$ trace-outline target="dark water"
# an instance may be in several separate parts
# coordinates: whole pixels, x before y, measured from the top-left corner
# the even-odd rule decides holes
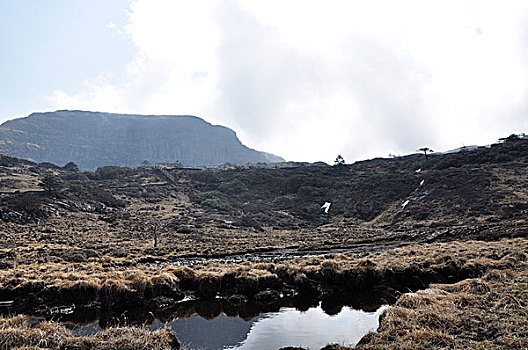
[[[249,319],[238,316],[227,316],[224,312],[213,318],[205,318],[197,314],[181,319],[165,322],[156,319],[148,326],[152,330],[169,327],[186,347],[196,349],[239,349],[264,350],[277,349],[287,346],[301,346],[313,349],[319,349],[330,343],[337,343],[342,345],[353,346],[366,334],[377,329],[379,316],[387,306],[383,306],[373,312],[366,312],[343,306],[338,314],[328,315],[320,305],[301,312],[293,307],[283,307],[274,312],[266,312]],[[98,322],[93,324],[76,328],[74,332],[82,334],[94,334],[101,330]]]

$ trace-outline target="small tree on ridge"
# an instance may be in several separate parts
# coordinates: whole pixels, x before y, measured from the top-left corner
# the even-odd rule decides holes
[[[428,153],[434,152],[433,151],[433,150],[427,147],[422,147],[424,148],[421,148],[418,150],[424,152],[425,157],[428,158]]]
[[[42,177],[39,183],[39,186],[50,196],[59,193],[63,186],[61,179],[57,176],[51,173],[47,173],[42,176]]]
[[[73,162],[69,161],[71,162],[66,163],[63,167],[64,170],[66,170],[74,172],[78,172],[79,170],[79,169],[78,165]]]
[[[343,157],[339,154],[336,158],[334,162],[334,166],[340,166],[345,165],[345,161]]]

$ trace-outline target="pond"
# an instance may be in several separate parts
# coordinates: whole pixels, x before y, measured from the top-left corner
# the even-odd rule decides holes
[[[330,343],[336,343],[348,346],[355,346],[363,336],[377,329],[380,315],[387,306],[381,306],[377,310],[369,312],[358,310],[345,306],[338,312],[331,315],[327,314],[320,305],[301,311],[293,307],[281,307],[278,311],[264,312],[252,317],[228,316],[223,312],[214,317],[201,316],[197,313],[169,321],[162,321],[156,317],[148,327],[152,330],[169,327],[178,338],[182,344],[191,349],[228,350],[264,350],[277,349],[287,346],[300,346],[312,349],[319,349]],[[72,327],[75,333],[88,335],[102,330],[98,322],[81,327]]]

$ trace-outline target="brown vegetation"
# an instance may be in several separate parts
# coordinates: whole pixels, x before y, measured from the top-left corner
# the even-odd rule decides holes
[[[441,284],[432,285],[427,289],[412,293],[405,294],[382,315],[378,332],[370,334],[361,341],[360,349],[375,349],[386,348],[403,349],[426,348],[523,349],[528,348],[528,276],[527,251],[522,255],[505,258],[481,278],[467,279],[451,285]]]
[[[350,253],[271,263],[249,263],[237,264],[211,263],[189,267],[147,265],[132,267],[95,263],[66,263],[19,264],[14,268],[0,271],[0,295],[4,300],[15,299],[14,307],[26,309],[42,304],[54,305],[59,300],[63,305],[69,303],[84,304],[96,301],[104,308],[118,308],[147,305],[162,296],[176,301],[182,299],[185,293],[204,298],[219,296],[227,298],[233,295],[241,295],[254,299],[260,291],[273,290],[289,295],[300,293],[323,297],[344,291],[382,289],[387,302],[394,301],[402,292],[424,288],[431,282],[454,282],[471,277],[478,277],[487,270],[523,257],[528,245],[527,240],[519,238],[492,242],[472,241],[428,244],[406,247],[360,257]]]
[[[419,292],[403,294],[394,306],[387,310],[381,320],[380,333],[369,335],[360,345],[371,348],[402,347],[452,348],[468,344],[472,346],[522,348],[527,341],[526,308],[528,304],[527,281],[528,240],[520,238],[489,242],[472,241],[428,244],[406,247],[360,257],[349,254],[336,254],[281,263],[250,263],[228,265],[217,263],[187,267],[167,266],[163,267],[145,266],[133,268],[106,267],[96,264],[37,264],[20,266],[12,270],[3,270],[0,279],[3,291],[21,289],[34,294],[38,298],[52,292],[55,298],[65,302],[69,296],[80,295],[86,301],[92,289],[98,292],[99,297],[122,298],[124,292],[127,299],[138,295],[147,296],[147,291],[153,288],[162,292],[182,290],[209,297],[220,295],[226,298],[242,294],[253,300],[262,291],[292,288],[299,292],[332,293],[332,288],[384,290],[386,299],[396,300],[403,291],[427,288]],[[45,323],[40,326],[29,326],[25,318],[20,318],[24,336],[16,337],[17,344],[31,346],[39,344],[32,337],[41,337],[44,344],[58,338],[54,344],[71,340],[71,336],[58,326]],[[454,284],[437,284],[426,286],[431,281],[455,282],[462,280]],[[89,341],[102,343],[103,335],[98,335]],[[112,334],[127,336],[125,330],[114,330]],[[24,305],[29,302],[21,295]],[[9,321],[4,321],[8,330]]]
[[[59,349],[122,350],[140,350],[144,349],[161,350],[167,350],[180,349],[180,344],[173,334],[167,329],[151,332],[144,329],[133,327],[109,328],[93,336],[76,336],[57,322],[36,322],[25,316],[20,315],[0,319],[0,350],[15,350]]]

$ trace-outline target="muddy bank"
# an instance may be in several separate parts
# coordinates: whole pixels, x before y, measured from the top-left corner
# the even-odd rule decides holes
[[[268,266],[269,275],[258,278],[251,276],[241,276],[236,272],[226,273],[220,276],[196,276],[192,274],[186,275],[185,270],[175,271],[180,283],[173,285],[164,283],[133,289],[117,289],[115,285],[92,286],[78,285],[67,288],[46,287],[42,284],[26,284],[11,290],[1,290],[0,297],[4,300],[14,300],[7,310],[17,313],[48,315],[67,315],[71,309],[98,310],[104,313],[120,314],[129,309],[144,310],[148,312],[158,310],[177,305],[186,295],[194,299],[207,300],[218,298],[225,300],[225,307],[251,302],[259,304],[279,304],[282,299],[297,297],[300,303],[310,300],[311,305],[319,300],[327,301],[347,297],[359,300],[351,303],[365,309],[372,309],[368,305],[380,305],[394,302],[402,292],[411,291],[427,287],[431,283],[453,283],[471,277],[479,276],[487,268],[483,266],[462,267],[455,261],[446,257],[441,266],[435,266],[425,269],[420,266],[411,266],[398,270],[388,269],[377,270],[367,261],[361,262],[356,269],[337,271],[332,262],[323,261],[321,269],[304,275],[298,273],[292,274],[287,267]],[[215,312],[221,312],[219,308],[211,308],[209,317],[213,317]]]

